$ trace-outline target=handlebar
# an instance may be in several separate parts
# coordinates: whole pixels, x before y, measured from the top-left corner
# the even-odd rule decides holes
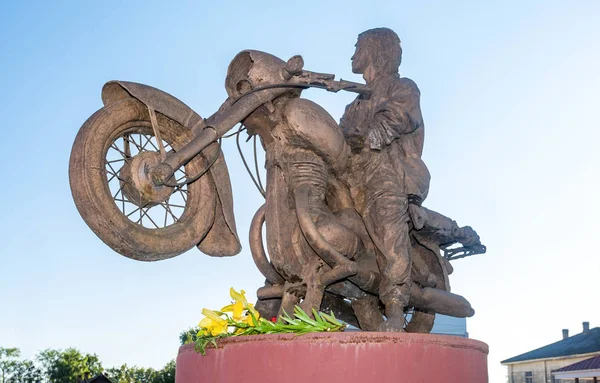
[[[303,69],[304,63],[302,56],[296,55],[288,60],[285,66],[282,70],[282,76],[289,84],[300,85],[305,85],[308,87],[316,87],[325,89],[328,91],[336,93],[342,90],[360,94],[366,97],[370,96],[370,92],[366,85],[341,79],[335,81],[335,75],[331,74],[314,72]],[[286,85],[281,84],[283,88]]]
[[[304,61],[301,56],[297,55],[290,58],[282,70],[281,75],[287,82],[279,84],[272,84],[254,89],[231,102],[226,109],[220,110],[206,120],[197,122],[203,125],[203,129],[186,145],[177,152],[168,154],[166,159],[151,170],[151,178],[156,186],[163,185],[173,175],[174,171],[182,166],[208,146],[224,135],[230,129],[259,106],[273,99],[286,92],[290,88],[307,88],[314,87],[336,92],[343,90],[361,94],[365,99],[371,95],[366,85],[343,80],[336,81],[334,75],[303,70]],[[198,130],[194,126],[193,131]]]

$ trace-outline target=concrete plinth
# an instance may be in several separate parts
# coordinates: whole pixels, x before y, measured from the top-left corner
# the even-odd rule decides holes
[[[230,338],[219,341],[219,349],[208,348],[205,357],[196,352],[193,344],[181,347],[176,362],[176,383],[253,383],[263,382],[304,383],[308,382],[373,383],[386,382],[427,383],[434,382],[457,383],[488,383],[487,364],[488,345],[479,341],[449,336],[423,334],[356,332],[318,333],[299,336],[291,335],[262,335]]]

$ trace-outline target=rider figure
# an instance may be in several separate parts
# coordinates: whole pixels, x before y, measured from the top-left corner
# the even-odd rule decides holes
[[[427,168],[421,158],[424,136],[424,127],[420,107],[420,91],[412,80],[399,76],[398,69],[401,62],[402,50],[398,36],[392,30],[385,28],[375,28],[359,34],[355,53],[352,57],[352,71],[363,76],[371,93],[369,99],[360,94],[347,108],[340,122],[345,137],[352,149],[349,181],[351,193],[357,209],[363,218],[368,231],[377,248],[377,261],[383,277],[379,293],[381,300],[385,304],[387,321],[380,326],[379,331],[402,331],[404,324],[404,309],[409,303],[411,283],[411,261],[409,232],[412,224],[409,214],[409,203],[420,205],[427,196],[430,178]]]

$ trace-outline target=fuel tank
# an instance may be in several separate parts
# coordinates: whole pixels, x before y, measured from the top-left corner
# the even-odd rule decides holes
[[[307,149],[313,151],[321,157],[331,168],[336,174],[340,174],[344,172],[347,166],[350,152],[345,140],[341,129],[331,115],[324,109],[313,101],[300,98],[296,98],[289,101],[285,108],[283,116],[287,129],[285,133],[287,140],[292,147]]]
[[[303,274],[303,269],[315,255],[299,232],[290,174],[285,171],[294,171],[291,161],[295,152],[311,152],[324,161],[317,161],[322,164],[324,172],[331,177],[336,177],[345,171],[348,163],[349,149],[345,142],[342,131],[329,113],[312,101],[299,98],[294,98],[287,101],[283,107],[282,120],[271,133],[278,138],[266,146],[267,156],[267,196],[265,221],[267,229],[267,246],[271,261],[279,273],[288,281],[299,281]],[[325,201],[313,201],[326,210]],[[315,186],[324,180],[315,180]]]

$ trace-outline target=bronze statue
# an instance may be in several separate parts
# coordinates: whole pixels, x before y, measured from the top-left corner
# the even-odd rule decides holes
[[[404,310],[409,304],[411,262],[409,233],[412,223],[409,213],[409,203],[419,206],[428,194],[430,176],[427,168],[421,158],[423,148],[424,128],[420,107],[420,93],[415,83],[409,79],[400,77],[398,71],[402,56],[400,40],[393,31],[386,28],[377,28],[359,34],[352,62],[352,71],[363,76],[371,93],[369,99],[361,95],[348,106],[340,123],[346,138],[353,149],[352,164],[349,178],[356,208],[364,219],[366,227],[377,249],[377,258],[382,275],[379,296],[385,306],[387,320],[381,330],[401,330],[404,326]]]
[[[423,124],[419,106],[419,90],[413,82],[398,75],[401,54],[400,41],[393,31],[379,28],[360,34],[353,60],[353,72],[362,73],[367,85],[338,80],[332,75],[307,71],[300,55],[285,61],[264,52],[244,51],[235,57],[229,67],[225,85],[229,97],[215,114],[205,120],[180,101],[161,91],[138,83],[108,82],[102,92],[105,106],[86,121],[75,140],[70,160],[70,181],[75,202],[86,223],[106,244],[125,256],[148,262],[172,257],[195,246],[210,256],[231,256],[241,251],[233,215],[231,186],[220,144],[222,137],[239,136],[243,130],[260,138],[266,153],[267,176],[264,205],[258,209],[250,229],[250,248],[256,264],[267,280],[257,292],[257,309],[266,317],[292,311],[296,303],[309,313],[311,308],[332,309],[338,317],[364,330],[430,332],[436,313],[465,317],[474,313],[466,299],[449,291],[448,275],[453,271],[448,260],[486,251],[473,230],[421,206],[429,185],[429,174],[420,157],[423,145]],[[348,108],[339,126],[322,107],[299,96],[307,87],[352,91],[360,95]],[[268,255],[262,244],[262,228],[265,223]],[[236,133],[228,133],[238,122],[242,124]]]

